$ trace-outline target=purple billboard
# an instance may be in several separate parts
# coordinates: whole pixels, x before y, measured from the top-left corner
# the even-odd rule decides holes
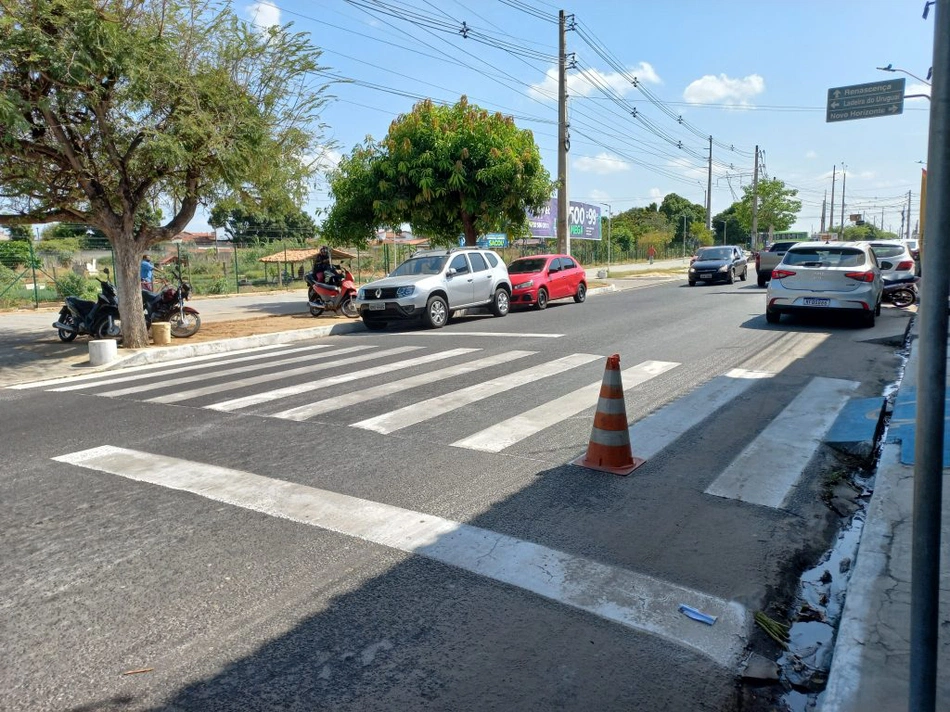
[[[568,212],[568,231],[571,239],[601,240],[601,212],[598,206],[572,201]],[[558,202],[556,198],[552,198],[537,214],[528,213],[528,218],[532,237],[553,239],[557,237],[557,210]]]

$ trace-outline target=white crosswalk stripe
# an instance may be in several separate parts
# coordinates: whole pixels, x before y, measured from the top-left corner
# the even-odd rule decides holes
[[[272,414],[272,417],[291,420],[303,421],[318,415],[339,409],[350,407],[376,399],[397,394],[407,390],[477,371],[490,369],[496,366],[536,354],[536,352],[515,350],[492,355],[473,361],[459,364],[342,395],[329,400],[324,400],[296,407]]]
[[[476,348],[459,348],[430,354],[357,371],[324,378],[295,385],[211,404],[204,407],[218,411],[229,412],[272,401],[318,390],[348,382],[419,366],[476,352],[480,350]]]
[[[652,413],[629,427],[629,435],[634,455],[647,460],[666,448],[681,436],[752,387],[757,380],[773,377],[769,373],[739,369],[734,369],[726,374],[712,379],[697,389]]]
[[[565,419],[596,405],[602,382],[598,381],[525,412],[521,413],[471,436],[452,443],[453,446],[489,452],[499,452]],[[672,362],[648,361],[622,371],[621,378],[625,391],[680,365]]]
[[[801,477],[809,460],[834,422],[836,416],[859,384],[854,381],[817,377],[812,379],[793,401],[774,419],[765,428],[716,479],[706,490],[707,494],[734,499],[773,508],[780,508]]]
[[[54,461],[180,491],[279,518],[361,539],[382,546],[421,556],[486,577],[615,623],[665,639],[708,657],[717,664],[732,669],[740,660],[752,619],[743,604],[618,566],[613,566],[526,540],[439,516],[234,469],[107,445],[54,457]],[[715,626],[698,625],[679,612],[678,603],[686,601],[715,618]]]
[[[48,389],[57,392],[65,392],[90,388],[90,381],[96,387],[138,381],[149,375],[163,377],[199,370],[256,360],[260,365],[249,368],[266,368],[277,363],[286,363],[283,357],[292,353],[310,352],[326,349],[328,345],[314,345],[285,350],[279,353],[257,354],[235,358],[221,359],[221,354],[214,355],[220,359],[213,363],[194,363],[188,360],[187,365],[164,369],[160,373],[144,374],[137,372],[132,375],[91,374],[67,379],[59,379],[49,383],[53,385],[68,384]],[[170,364],[150,364],[148,370],[153,370],[158,366],[166,366]],[[138,368],[122,369],[122,374],[128,374]],[[196,357],[194,361],[203,360],[207,357]],[[262,363],[261,358],[272,359]],[[175,382],[182,382],[177,377]]]
[[[544,361],[543,351],[514,350],[483,354],[481,348],[438,349],[428,345],[409,345],[382,349],[373,344],[338,347],[325,344],[234,356],[211,363],[182,362],[170,368],[131,374],[100,373],[76,383],[59,379],[46,383],[55,391],[81,391],[100,396],[138,398],[150,403],[179,403],[204,397],[215,400],[200,407],[221,412],[245,411],[260,417],[305,422],[331,412],[380,401],[375,415],[349,424],[353,427],[388,435],[466,409],[474,412],[483,401],[595,362],[604,356],[578,353]],[[802,477],[807,464],[857,383],[817,377],[810,382],[780,415],[721,472],[711,472],[705,494],[774,508],[781,507]],[[790,353],[758,355],[744,368],[731,369],[628,426],[633,456],[649,461],[706,419],[735,402],[755,384],[775,376],[774,368],[785,368],[789,359],[821,342],[816,336],[804,342],[784,343]],[[527,389],[534,404],[545,398],[538,406],[521,408],[509,404],[522,402],[514,395],[498,399],[504,419],[493,418],[485,428],[457,426],[469,420],[463,411],[449,432],[456,433],[452,447],[488,453],[503,453],[525,440],[536,437],[596,405],[601,379],[569,390],[561,384],[577,382],[559,377],[554,385]],[[622,381],[626,392],[682,365],[676,362],[648,360],[622,371]],[[326,388],[415,370],[414,374],[326,396]],[[533,356],[533,364],[516,371],[473,382],[471,374],[484,374]],[[322,397],[303,403],[299,397],[319,391]],[[246,388],[243,396],[227,398],[226,392]],[[266,384],[284,379],[282,387],[269,389]],[[413,396],[411,390],[426,388],[426,396]],[[377,363],[358,370],[352,366],[369,361]],[[260,412],[269,403],[276,412]],[[155,389],[166,389],[166,394],[152,395]],[[410,356],[394,361],[402,353]]]
[[[601,358],[600,356],[591,354],[573,354],[534,367],[496,378],[440,396],[428,399],[379,416],[354,423],[353,426],[385,434],[431,419],[486,398],[531,382],[557,374]]]
[[[123,367],[121,373],[127,375],[112,381],[113,383],[141,378],[150,371],[160,371],[164,373],[175,373],[203,368],[213,365],[265,358],[321,348],[326,348],[326,345],[315,345],[292,348],[287,348],[285,344],[273,344],[231,351],[192,356],[171,361],[162,361],[134,366]],[[13,385],[7,387],[14,390],[31,389],[48,389],[52,390],[51,386],[82,383],[92,380],[102,380],[103,373],[90,373]],[[77,385],[75,389],[61,389],[64,390],[73,390],[83,387]],[[236,358],[239,354],[252,354]],[[279,354],[273,352],[280,349]]]
[[[169,404],[244,387],[266,383],[300,375],[309,376],[317,372],[400,354],[421,349],[417,346],[403,346],[352,356],[342,361],[333,361],[311,364],[293,369],[267,373],[245,378],[172,393],[147,399],[148,402]],[[339,356],[350,351],[361,350],[365,347],[351,347],[353,348],[336,350],[333,355]]]

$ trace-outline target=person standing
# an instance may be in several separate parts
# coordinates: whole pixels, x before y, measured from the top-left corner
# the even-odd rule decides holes
[[[655,246],[651,244],[648,249],[647,253],[649,261],[649,264],[653,264],[656,255],[656,251]]]
[[[140,267],[140,276],[143,289],[150,291],[153,289],[153,280],[154,266],[150,259],[149,255],[144,255]]]

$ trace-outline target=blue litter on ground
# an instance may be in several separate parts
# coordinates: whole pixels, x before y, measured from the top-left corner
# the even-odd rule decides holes
[[[706,614],[694,608],[681,603],[679,606],[679,611],[683,613],[690,618],[709,625],[713,625],[716,621],[718,617]]]
[[[887,443],[901,443],[901,463],[907,465],[915,465],[915,444],[916,428],[917,394],[918,389],[914,387],[902,386],[895,402],[887,437]],[[950,431],[950,396],[945,402],[943,457],[943,468],[950,467],[950,441],[948,437]]]

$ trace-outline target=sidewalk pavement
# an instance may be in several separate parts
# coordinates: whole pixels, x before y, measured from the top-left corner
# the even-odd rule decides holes
[[[828,683],[820,707],[823,712],[893,712],[909,710],[912,515],[914,483],[914,443],[917,393],[918,343],[915,321],[911,331],[911,350],[895,401],[894,409],[875,478],[875,488],[869,505],[837,635]],[[950,453],[947,427],[945,431],[941,538],[940,619],[938,653],[937,710],[950,710],[950,539]]]

